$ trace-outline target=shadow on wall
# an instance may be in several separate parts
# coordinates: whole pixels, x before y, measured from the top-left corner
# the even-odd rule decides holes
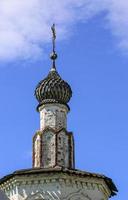
[[[9,200],[5,194],[1,191],[0,192],[0,200]]]

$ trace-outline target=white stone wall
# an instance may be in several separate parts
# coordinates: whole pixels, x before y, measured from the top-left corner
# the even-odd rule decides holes
[[[50,131],[45,131],[44,133],[43,131],[42,138],[42,167],[46,168],[53,167],[55,166],[56,158],[56,136],[54,132]]]
[[[67,129],[67,118],[68,108],[65,106],[61,104],[47,104],[42,106],[41,106],[39,110],[40,114],[40,130],[43,130],[48,127],[51,128],[56,129],[54,130],[59,130],[63,128]]]
[[[18,177],[14,179],[13,179],[2,187],[2,188],[5,192],[10,200],[62,200],[108,200],[110,193],[110,192],[104,180],[96,178],[82,178],[74,175],[70,176],[65,174],[66,175],[50,175],[47,174],[43,175],[36,175],[25,177]]]
[[[57,162],[59,166],[63,166],[67,168],[69,168],[70,164],[69,161],[71,152],[69,148],[69,136],[65,133],[66,132],[62,130],[62,131],[57,134]]]

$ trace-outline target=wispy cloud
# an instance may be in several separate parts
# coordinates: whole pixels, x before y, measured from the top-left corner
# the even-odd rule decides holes
[[[36,58],[42,55],[43,49],[43,45],[50,41],[50,32],[49,28],[53,22],[57,22],[58,34],[60,39],[67,37],[73,30],[73,26],[80,21],[85,21],[89,20],[97,14],[101,12],[106,11],[106,21],[109,27],[112,32],[119,40],[119,46],[127,51],[128,51],[128,1],[126,0],[62,0],[24,0],[20,1],[14,0],[1,0],[0,3],[0,61],[11,61],[17,59],[23,59]]]

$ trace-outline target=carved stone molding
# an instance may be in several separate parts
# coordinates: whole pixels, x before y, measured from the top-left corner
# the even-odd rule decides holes
[[[79,190],[79,191],[71,193],[62,200],[91,200],[91,199],[83,190]]]
[[[26,199],[25,197],[25,200],[51,200],[55,199],[60,200],[60,199],[56,193],[54,191],[53,193],[49,191],[41,191],[43,192],[38,192],[34,194],[29,195]]]

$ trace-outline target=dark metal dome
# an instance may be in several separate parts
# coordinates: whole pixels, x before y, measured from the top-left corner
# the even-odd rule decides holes
[[[38,107],[44,104],[49,103],[54,103],[67,104],[69,101],[72,95],[72,91],[71,88],[68,83],[61,79],[60,75],[58,73],[55,68],[52,68],[49,73],[47,77],[44,80],[40,81],[36,88],[35,93],[35,95],[39,103],[39,105]]]

